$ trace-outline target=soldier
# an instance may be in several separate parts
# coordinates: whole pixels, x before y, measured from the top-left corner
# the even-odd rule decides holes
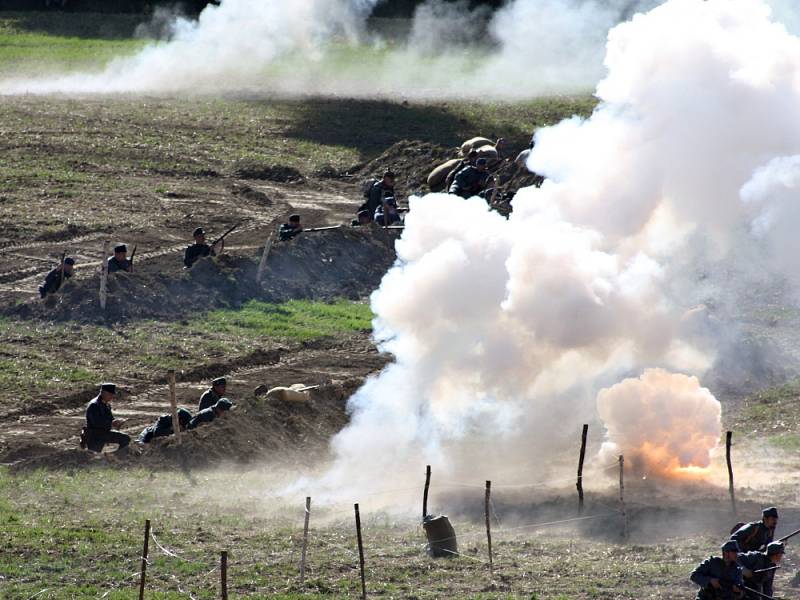
[[[758,600],[762,597],[758,593],[768,596],[773,596],[773,583],[775,572],[783,557],[785,551],[783,542],[773,542],[767,545],[766,552],[755,551],[739,554],[738,559],[739,564],[742,568],[742,574],[745,586],[753,591],[746,590],[745,597],[749,600]]]
[[[737,600],[743,597],[741,570],[737,563],[738,545],[734,540],[729,540],[722,545],[722,558],[712,556],[695,568],[690,577],[691,581],[701,587],[694,600]]]
[[[391,198],[387,198],[385,202],[377,207],[374,214],[374,222],[379,225],[386,226],[402,222],[396,203],[393,197]]]
[[[367,194],[367,200],[358,210],[367,210],[370,216],[374,216],[376,209],[384,204],[388,198],[395,199],[395,192],[394,188],[396,179],[395,173],[390,170],[386,170],[383,174],[381,180],[374,183],[370,188]]]
[[[88,405],[86,411],[86,425],[81,434],[81,448],[87,447],[93,452],[101,452],[105,444],[118,444],[118,451],[124,450],[130,442],[130,436],[111,428],[121,426],[122,421],[114,419],[110,403],[116,396],[116,385],[112,383],[103,383],[100,387],[100,393]]]
[[[478,158],[478,151],[473,149],[468,154],[466,158],[461,160],[448,174],[445,179],[445,189],[449,190],[453,182],[456,175],[465,168],[470,166],[474,166]]]
[[[114,247],[114,255],[107,260],[108,268],[108,274],[120,271],[132,272],[132,265],[131,261],[127,259],[127,247],[125,244],[121,244]]]
[[[72,276],[75,263],[73,257],[66,257],[60,265],[48,273],[43,284],[39,287],[39,291],[41,298],[45,298],[48,294],[55,293],[61,286],[64,280]]]
[[[232,408],[233,404],[225,398],[222,398],[211,407],[202,410],[195,415],[189,422],[188,429],[195,429],[199,424],[212,422],[216,418],[218,418],[223,416]]]
[[[149,443],[153,438],[157,437],[168,436],[174,434],[173,425],[173,420],[172,415],[163,415],[158,418],[155,424],[145,428],[138,437],[137,443]],[[187,409],[180,408],[177,410],[180,430],[185,431],[192,417],[191,413]]]
[[[745,524],[741,526],[731,535],[731,539],[737,541],[742,552],[747,552],[759,550],[766,548],[768,544],[772,542],[774,538],[774,534],[778,521],[778,512],[776,507],[770,507],[762,510],[762,520]]]
[[[215,256],[216,254],[215,250],[205,242],[205,234],[202,227],[197,227],[193,232],[194,243],[185,249],[184,264],[185,268],[191,268],[194,263],[201,257]]]
[[[453,183],[449,189],[449,193],[457,195],[465,198],[469,198],[478,194],[485,189],[487,181],[489,177],[488,168],[488,161],[484,158],[480,158],[475,161],[475,166],[468,166],[461,170],[455,177]]]
[[[202,394],[199,403],[199,411],[201,411],[211,407],[226,394],[226,377],[219,377],[211,381],[211,387]]]
[[[281,225],[279,229],[279,241],[288,241],[303,231],[300,221],[300,216],[297,214],[291,214],[289,218],[288,222]]]

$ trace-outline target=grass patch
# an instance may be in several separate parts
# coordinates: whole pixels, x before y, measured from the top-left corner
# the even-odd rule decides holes
[[[220,310],[212,312],[202,320],[209,328],[235,335],[242,335],[250,337],[268,337],[304,341],[322,337],[367,331],[371,328],[372,313],[369,305],[341,300],[331,304],[301,300],[290,301],[282,304],[272,304],[254,300],[247,303],[240,310]],[[194,327],[202,325],[195,322]]]

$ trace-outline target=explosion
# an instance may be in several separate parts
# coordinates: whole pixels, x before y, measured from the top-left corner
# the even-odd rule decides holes
[[[607,439],[600,450],[600,457],[608,463],[621,454],[625,457],[625,463],[637,476],[678,478],[705,474],[710,464],[711,453],[718,443],[721,431],[720,421],[721,405],[708,389],[701,387],[697,378],[668,372],[662,369],[646,369],[640,378],[629,378],[599,392],[597,398],[598,412],[607,429]]]

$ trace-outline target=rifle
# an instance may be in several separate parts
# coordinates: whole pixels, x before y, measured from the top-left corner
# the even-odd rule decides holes
[[[130,266],[130,271],[132,274],[133,270],[133,263],[137,247],[135,244],[129,260]]]
[[[758,573],[762,573],[776,570],[781,568],[781,566],[777,565],[774,566],[762,569],[754,570],[753,572],[754,574]]]
[[[211,248],[212,248],[222,241],[225,240],[223,239],[242,224],[238,223],[234,225],[218,238],[211,244]]]
[[[800,529],[798,529],[794,531],[785,536],[778,539],[777,541],[780,542],[784,542],[793,537],[799,534],[800,534]]]
[[[339,229],[343,226],[341,225],[336,225],[332,226],[320,227],[303,229],[300,231],[305,232],[314,232],[331,230],[335,229]]]

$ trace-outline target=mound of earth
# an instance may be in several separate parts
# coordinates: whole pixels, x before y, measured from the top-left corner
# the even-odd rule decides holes
[[[304,403],[284,402],[267,398],[254,396],[237,401],[234,409],[224,416],[190,431],[183,432],[179,444],[175,436],[154,439],[151,443],[144,445],[133,443],[128,451],[123,453],[109,452],[99,454],[77,449],[55,450],[50,446],[32,444],[28,447],[15,449],[12,456],[0,457],[4,463],[15,462],[12,470],[57,469],[101,465],[112,463],[121,467],[158,469],[199,468],[228,463],[246,464],[260,459],[275,460],[296,457],[311,461],[326,450],[330,438],[347,424],[346,399],[361,385],[362,379],[350,379],[343,381],[330,383],[310,391],[310,400]]]
[[[390,169],[396,173],[397,177],[396,185],[399,193],[404,196],[408,194],[420,191],[425,191],[427,178],[430,171],[441,163],[457,155],[459,150],[425,142],[409,140],[403,140],[393,145],[376,158],[364,165],[351,169],[363,178],[372,177],[380,177],[385,170]]]
[[[265,165],[249,161],[242,161],[237,164],[234,172],[235,176],[243,179],[260,180],[266,180],[281,183],[293,183],[298,184],[305,183],[306,179],[297,169],[289,166],[275,164],[271,165]]]
[[[234,308],[251,299],[278,302],[296,299],[331,300],[338,298],[363,299],[377,288],[383,276],[395,260],[394,242],[399,232],[367,227],[362,229],[343,227],[338,229],[304,233],[290,241],[273,243],[260,286],[255,282],[261,250],[250,256],[227,254],[199,261],[189,270],[182,269],[180,256],[170,255],[143,264],[133,273],[118,272],[108,276],[106,308],[102,310],[99,297],[100,275],[81,272],[65,283],[61,291],[44,301],[37,300],[5,308],[1,313],[15,317],[93,323],[110,323],[138,319],[170,320],[219,308]]]

